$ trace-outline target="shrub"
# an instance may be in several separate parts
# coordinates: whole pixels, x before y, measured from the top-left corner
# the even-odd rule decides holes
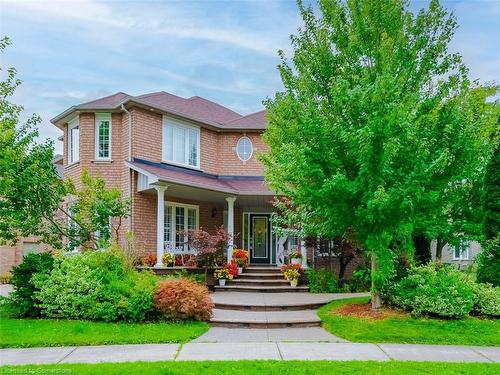
[[[15,314],[20,317],[35,317],[40,315],[40,310],[36,305],[36,301],[34,297],[35,293],[39,290],[35,284],[33,279],[35,275],[44,275],[50,273],[53,268],[54,259],[51,253],[30,253],[24,257],[22,263],[12,269],[12,282],[14,289],[9,298],[9,304],[11,304]]]
[[[473,283],[467,275],[452,267],[436,263],[432,263],[427,265],[418,267],[414,267],[409,270],[408,276],[404,277],[391,288],[389,293],[391,302],[397,306],[410,311],[416,315],[432,315],[444,317],[461,318],[467,315],[471,311],[474,304],[474,295],[472,285]]]
[[[306,272],[309,285],[309,288],[312,293],[333,293],[338,291],[338,283],[333,273],[324,268],[315,269],[307,269]]]
[[[212,314],[213,303],[209,295],[208,289],[204,286],[193,282],[187,279],[181,278],[162,281],[159,285],[153,297],[154,305],[158,312],[164,317],[168,319],[179,320],[186,320],[190,319],[199,320],[209,320]]]
[[[351,289],[354,291],[362,292],[370,290],[371,286],[371,271],[369,267],[365,266],[358,266],[353,272],[353,278],[351,282]]]
[[[475,300],[473,309],[475,313],[496,317],[500,316],[500,287],[495,287],[490,284],[475,284],[474,287]]]
[[[500,238],[491,241],[490,243],[486,244],[484,249],[478,257],[477,260],[477,281],[481,283],[489,283],[496,287],[500,287]]]
[[[124,259],[118,254],[108,251],[100,251],[98,252],[90,252],[58,258],[50,275],[37,275],[34,281],[39,290],[35,295],[43,315],[56,318],[87,319],[91,320],[116,321],[122,320],[132,322],[143,321],[152,308],[152,297],[156,284],[156,277],[150,272],[138,272],[126,266]]]

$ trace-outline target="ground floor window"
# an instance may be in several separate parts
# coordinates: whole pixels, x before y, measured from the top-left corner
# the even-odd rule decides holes
[[[172,251],[188,251],[187,238],[183,233],[191,230],[198,229],[199,223],[199,207],[197,206],[170,202],[166,202],[164,213],[164,237],[166,249]]]
[[[455,246],[453,253],[453,260],[469,260],[469,242],[464,240],[461,240],[459,244]]]

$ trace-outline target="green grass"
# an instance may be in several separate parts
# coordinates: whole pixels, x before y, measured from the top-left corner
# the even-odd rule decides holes
[[[11,318],[5,307],[0,307],[0,347],[4,348],[11,347],[36,347],[82,345],[121,344],[160,343],[181,343],[189,341],[199,336],[208,330],[208,324],[203,322],[170,323],[162,322],[130,324],[126,323],[111,323],[69,320],[39,319],[19,319]]]
[[[29,371],[39,371],[35,373],[57,373],[84,374],[139,374],[143,375],[156,374],[167,374],[171,375],[184,374],[224,375],[281,374],[384,374],[393,375],[430,374],[448,375],[469,374],[498,374],[500,370],[500,364],[466,363],[402,362],[391,361],[387,362],[349,361],[344,362],[324,361],[246,361],[217,362],[206,361],[202,362],[154,362],[148,363],[140,362],[94,364],[77,364],[14,366],[0,367],[0,373],[30,373]]]
[[[373,320],[366,318],[349,317],[332,314],[332,311],[348,303],[368,303],[368,297],[333,301],[319,309],[318,313],[326,330],[337,336],[354,342],[393,343],[447,344],[462,345],[500,346],[500,321],[493,319],[480,319],[472,317],[462,320],[446,320],[431,318],[416,318],[406,315],[391,317],[381,320]]]

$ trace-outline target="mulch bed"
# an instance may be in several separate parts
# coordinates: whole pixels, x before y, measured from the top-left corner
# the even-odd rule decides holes
[[[350,303],[332,311],[332,314],[337,315],[360,318],[365,318],[373,320],[381,320],[386,319],[390,317],[401,317],[407,315],[403,312],[386,307],[379,310],[375,311],[371,309],[371,304]]]

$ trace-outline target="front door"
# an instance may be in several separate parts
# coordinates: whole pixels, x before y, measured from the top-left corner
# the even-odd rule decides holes
[[[269,215],[257,214],[250,214],[250,263],[270,263],[270,231],[270,219]]]

